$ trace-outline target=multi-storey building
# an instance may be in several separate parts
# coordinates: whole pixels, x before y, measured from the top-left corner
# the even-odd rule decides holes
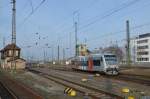
[[[135,43],[134,47],[135,45],[135,62],[150,62],[150,33],[146,33],[146,34],[139,35],[135,40],[134,43],[135,41],[134,45]]]

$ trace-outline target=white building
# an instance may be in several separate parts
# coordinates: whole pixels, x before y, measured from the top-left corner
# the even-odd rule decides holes
[[[132,46],[131,47],[132,57],[134,57],[135,62],[146,63],[150,62],[150,33],[146,33],[146,34],[139,35],[139,36],[132,40],[131,39],[131,44]],[[135,49],[135,51],[132,52],[132,47],[134,51]]]

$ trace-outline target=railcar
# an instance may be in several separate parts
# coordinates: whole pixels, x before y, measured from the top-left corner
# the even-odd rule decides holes
[[[92,72],[94,71],[107,74],[108,75],[118,75],[118,63],[116,55],[110,54],[91,54],[93,55],[85,56],[77,56],[74,60],[75,66],[72,68],[75,69],[87,71],[92,71]]]

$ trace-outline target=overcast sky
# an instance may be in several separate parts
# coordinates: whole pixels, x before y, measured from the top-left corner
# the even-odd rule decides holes
[[[47,55],[46,57],[51,58],[51,47],[53,46],[55,57],[57,51],[56,49],[59,44],[62,57],[62,48],[66,48],[66,56],[73,55],[74,53],[74,24],[73,26],[74,21],[78,21],[78,43],[86,43],[89,49],[91,49],[108,46],[113,43],[117,42],[120,46],[124,46],[123,43],[126,36],[125,32],[118,32],[123,30],[125,30],[126,20],[130,20],[131,33],[131,37],[136,35],[145,33],[150,32],[150,0],[45,0],[40,6],[41,0],[16,0],[17,16],[17,45],[22,48],[22,55],[27,58],[32,56],[37,59],[43,58],[44,54],[44,50]],[[6,44],[10,43],[11,39],[11,16],[12,12],[11,7],[11,0],[0,0],[0,47],[3,48],[3,38],[5,37]],[[141,28],[132,29],[137,26]],[[32,46],[29,48],[26,46]],[[49,46],[49,48],[46,47]]]

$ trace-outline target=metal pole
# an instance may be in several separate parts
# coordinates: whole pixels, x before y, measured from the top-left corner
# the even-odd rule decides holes
[[[43,52],[43,61],[45,64],[45,49]]]
[[[65,61],[65,48],[63,48],[63,61]]]
[[[59,44],[58,46],[58,64],[59,62]]]
[[[127,65],[130,66],[130,61],[131,63],[130,57],[131,59],[130,54],[130,34],[129,25],[129,21],[127,19],[126,23],[126,27],[127,39],[127,43],[126,52],[127,56],[126,54]]]
[[[75,57],[77,57],[77,22],[73,23],[75,24]]]
[[[70,31],[69,40],[69,44],[70,52],[68,53],[70,53],[69,57],[71,57],[71,33]]]
[[[10,43],[14,44],[12,51],[12,57],[11,68],[12,70],[12,67],[15,67],[14,69],[16,70],[15,56],[15,52],[16,40],[16,0],[12,0],[13,7],[12,8],[12,42]]]
[[[51,54],[52,54],[52,63],[54,59],[54,55],[53,52],[54,53],[53,49],[53,45],[52,47],[51,51],[52,50]]]
[[[15,44],[16,44],[16,0],[12,0],[13,7],[12,10],[12,43]]]

